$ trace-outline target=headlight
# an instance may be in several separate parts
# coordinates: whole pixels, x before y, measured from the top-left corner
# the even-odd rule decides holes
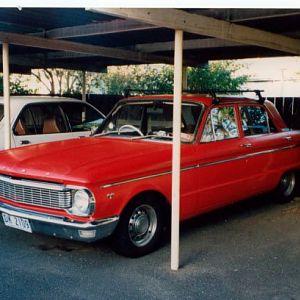
[[[87,216],[91,214],[94,210],[95,206],[94,203],[95,203],[94,199],[92,195],[88,190],[82,189],[80,190],[76,190],[73,192],[73,196],[72,207],[67,211],[70,213],[79,216]]]

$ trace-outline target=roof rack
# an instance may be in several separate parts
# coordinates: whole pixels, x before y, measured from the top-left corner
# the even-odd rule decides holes
[[[216,95],[219,94],[234,94],[251,93],[255,93],[255,94],[258,98],[258,102],[263,104],[265,100],[260,93],[265,91],[263,90],[216,90],[210,89],[212,90],[184,90],[181,92],[190,93],[205,94],[209,94],[213,99],[213,104],[216,104],[220,103],[220,98]],[[130,92],[135,92],[147,95],[172,94],[160,90],[134,89],[126,89],[124,92],[125,97],[129,97],[130,96]]]

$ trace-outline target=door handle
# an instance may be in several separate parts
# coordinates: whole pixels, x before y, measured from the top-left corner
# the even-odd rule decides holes
[[[30,144],[30,141],[28,140],[22,140],[21,143],[21,145],[25,145]]]
[[[243,143],[245,144],[241,144],[241,147],[250,148],[254,146],[250,143]]]
[[[291,141],[292,139],[292,137],[290,136],[284,137],[285,140]]]

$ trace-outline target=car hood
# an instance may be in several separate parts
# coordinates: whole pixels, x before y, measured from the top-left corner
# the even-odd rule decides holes
[[[91,183],[97,181],[97,183],[106,183],[117,180],[125,180],[133,176],[143,176],[155,171],[161,171],[170,170],[171,166],[171,143],[167,142],[158,142],[146,140],[130,140],[121,138],[99,137],[84,138],[40,144],[17,148],[0,152],[0,173],[18,177],[31,178],[47,181],[64,183],[65,182],[77,184]]]

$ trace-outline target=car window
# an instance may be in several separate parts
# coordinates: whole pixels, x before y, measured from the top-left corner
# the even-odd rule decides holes
[[[270,129],[268,117],[266,112],[264,108],[260,106],[256,106],[252,105],[254,106],[241,106],[240,109],[242,124],[243,131],[246,137],[247,136],[256,135],[270,133]],[[274,125],[273,128],[275,128]]]
[[[222,107],[213,108],[210,112],[207,119],[202,136],[201,142],[209,142],[228,139],[234,138],[238,137],[238,131],[237,124],[234,107],[230,106]]]
[[[3,104],[0,104],[0,122],[3,118],[4,114],[4,108]]]
[[[26,135],[32,135],[36,134],[36,128],[31,112],[29,107],[25,107],[27,108],[23,109],[16,122],[14,128],[14,134],[19,136]]]
[[[26,106],[22,111],[17,120],[15,124],[14,131],[15,135],[23,135],[44,134],[63,133],[69,131],[63,114],[59,106],[55,103],[43,103],[41,104],[31,104]]]
[[[136,103],[131,103],[121,104],[107,119],[102,129],[102,133],[117,132],[121,129],[120,135],[126,136],[139,135],[133,126],[146,136],[155,136],[163,138],[172,138],[173,126],[173,106],[172,102],[160,100],[155,101],[151,101]],[[202,106],[197,104],[182,102],[181,142],[191,142],[193,141],[202,110]],[[123,130],[122,132],[122,126],[126,125]]]
[[[70,102],[66,103],[62,103],[60,104],[62,108],[66,115],[68,121],[73,132],[84,131],[89,131],[98,127],[103,121],[104,117],[96,110],[92,107],[83,103],[75,103]]]

